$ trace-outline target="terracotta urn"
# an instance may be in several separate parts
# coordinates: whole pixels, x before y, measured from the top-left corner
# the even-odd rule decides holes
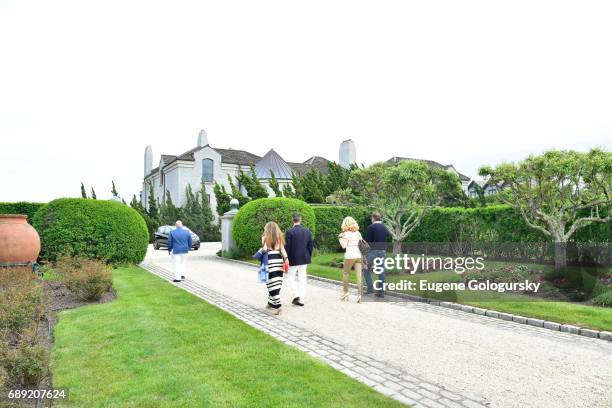
[[[32,262],[36,262],[40,251],[40,239],[38,233],[32,226],[28,224],[26,215],[0,214],[0,264],[22,264]]]

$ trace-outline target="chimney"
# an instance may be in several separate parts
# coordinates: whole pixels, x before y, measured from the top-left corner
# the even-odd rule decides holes
[[[207,131],[206,129],[202,129],[199,133],[197,145],[199,147],[203,147],[209,144],[208,141]]]
[[[144,157],[144,174],[145,176],[149,174],[151,172],[152,168],[152,149],[150,145],[146,147]]]
[[[356,150],[355,143],[351,140],[353,139],[349,139],[342,142],[340,146],[339,155],[339,163],[342,167],[347,168],[352,164],[356,162]]]

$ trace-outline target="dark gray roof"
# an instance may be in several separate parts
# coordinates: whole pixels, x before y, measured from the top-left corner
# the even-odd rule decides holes
[[[400,157],[393,157],[387,161],[387,163],[394,164],[398,163],[402,161],[419,161],[429,165],[430,166],[440,168],[447,170],[451,167],[455,167],[451,165],[444,165],[438,162],[431,160]],[[459,179],[462,181],[469,181],[470,178],[462,174],[455,169],[457,171]]]
[[[272,149],[270,149],[261,160],[259,160],[255,166],[255,173],[258,179],[270,179],[270,171],[272,171],[277,179],[291,179],[293,174],[292,168],[283,160],[281,156]]]
[[[225,149],[211,147],[221,155],[223,163],[234,164],[249,166],[255,166],[258,178],[266,179],[269,178],[269,168],[273,170],[277,179],[291,179],[291,173],[304,174],[313,168],[320,171],[324,174],[328,174],[328,166],[329,160],[319,156],[314,156],[302,163],[287,162],[272,149],[263,158],[259,156],[243,150]],[[166,166],[176,161],[194,161],[194,153],[204,147],[196,147],[177,156],[169,155],[162,155],[162,160]],[[159,167],[155,167],[147,176],[151,175],[159,171]],[[259,165],[268,155],[272,155],[265,162]]]

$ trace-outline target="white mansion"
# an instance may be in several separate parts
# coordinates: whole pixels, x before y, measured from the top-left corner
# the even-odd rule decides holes
[[[230,191],[228,174],[239,188],[236,178],[240,171],[249,172],[252,165],[259,180],[268,190],[270,196],[275,196],[269,185],[271,170],[282,188],[291,182],[293,174],[301,175],[313,168],[327,174],[329,160],[319,156],[314,156],[301,163],[287,162],[271,148],[263,157],[243,150],[223,149],[210,146],[206,130],[202,130],[199,134],[196,147],[179,155],[161,155],[158,167],[153,168],[153,155],[151,146],[146,146],[144,158],[144,177],[141,195],[142,202],[147,208],[151,185],[153,189],[154,198],[162,203],[167,190],[176,206],[184,206],[186,202],[186,188],[190,184],[194,191],[199,191],[203,183],[208,195],[215,216],[216,200],[213,190],[215,181]],[[341,142],[339,153],[339,164],[347,168],[356,161],[356,147],[351,139]],[[451,165],[445,165],[429,160],[422,161],[430,165],[440,167],[457,174],[465,191],[470,180],[459,172]],[[394,163],[404,160],[420,160],[397,157],[393,157],[387,162]]]

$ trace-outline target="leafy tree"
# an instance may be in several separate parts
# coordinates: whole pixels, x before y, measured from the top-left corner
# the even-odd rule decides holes
[[[268,197],[268,193],[266,189],[260,182],[256,175],[255,170],[252,165],[250,168],[250,175],[245,173],[241,169],[237,178],[240,183],[244,186],[247,192],[248,197],[252,200]]]
[[[274,172],[270,169],[270,179],[269,183],[270,187],[273,191],[276,197],[282,197],[283,195],[280,189],[280,187],[278,181],[275,176]]]
[[[216,211],[218,215],[222,215],[226,213],[226,212],[230,210],[230,202],[232,198],[228,193],[225,188],[226,187],[215,182],[213,190],[216,200]]]
[[[119,195],[116,189],[116,187],[114,181],[112,181],[112,188],[111,192],[112,196],[117,197],[119,197]]]
[[[336,193],[337,200],[348,205],[359,205],[377,211],[381,213],[392,237],[394,253],[400,253],[402,243],[419,224],[426,213],[443,201],[446,195],[453,191],[460,191],[461,187],[457,176],[442,169],[432,167],[418,161],[403,161],[396,165],[377,163],[367,168],[352,171],[349,178],[347,188]]]
[[[97,200],[97,197],[94,189],[92,185],[91,192],[91,198],[95,200],[96,198]]]
[[[81,197],[86,199],[87,197],[86,191],[83,182],[81,182]]]
[[[612,218],[609,212],[611,202],[612,180],[612,153],[599,149],[593,149],[588,153],[552,150],[538,156],[531,156],[518,163],[503,163],[494,168],[486,166],[479,170],[480,175],[488,177],[490,182],[498,183],[506,187],[498,194],[500,200],[519,211],[527,225],[549,237],[555,242],[555,268],[559,270],[567,265],[566,244],[577,230],[594,223],[606,223]]]

